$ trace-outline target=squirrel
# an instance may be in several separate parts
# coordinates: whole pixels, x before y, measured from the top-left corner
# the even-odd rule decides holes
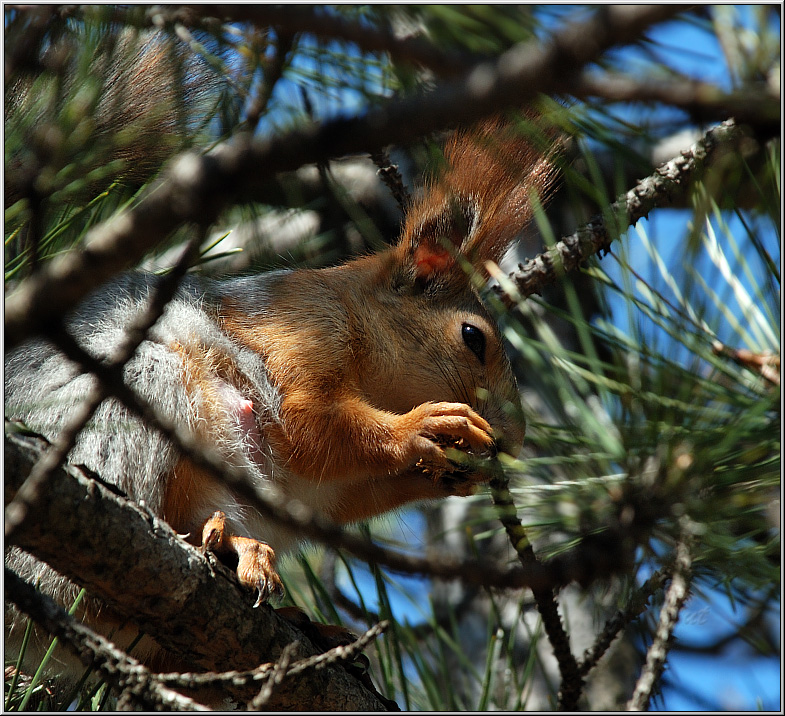
[[[381,514],[411,502],[474,493],[488,473],[455,461],[450,447],[479,458],[500,450],[515,455],[523,442],[525,428],[517,385],[497,326],[475,289],[476,275],[487,278],[489,262],[497,263],[532,215],[531,194],[546,194],[554,177],[553,162],[500,118],[451,134],[444,151],[445,167],[407,207],[399,241],[388,249],[329,268],[284,270],[223,280],[189,275],[124,370],[125,381],[134,391],[218,449],[227,463],[247,469],[262,492],[269,483],[337,523],[350,523]],[[282,593],[275,555],[296,545],[299,536],[266,521],[221,482],[196,465],[114,399],[106,399],[81,434],[68,460],[85,466],[148,507],[193,542],[236,558],[238,580],[264,601]],[[52,440],[95,381],[41,338],[22,345],[5,358],[5,414]],[[110,356],[131,319],[143,309],[159,277],[130,271],[91,295],[67,319],[67,328],[87,351],[99,358]],[[7,553],[7,565],[29,581],[46,573],[45,589],[64,600],[66,580],[14,547]]]

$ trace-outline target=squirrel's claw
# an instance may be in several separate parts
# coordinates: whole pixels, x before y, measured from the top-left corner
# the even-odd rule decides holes
[[[260,573],[258,580],[254,586],[257,592],[257,598],[253,606],[255,609],[272,598],[277,600],[283,598],[285,590],[282,583],[273,566],[269,571]],[[258,544],[268,549],[272,553],[274,562],[274,554],[270,548],[265,544],[260,542]],[[239,567],[238,569],[238,578],[239,576]]]

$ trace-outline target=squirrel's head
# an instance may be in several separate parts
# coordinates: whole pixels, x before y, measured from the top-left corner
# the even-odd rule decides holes
[[[524,424],[518,391],[497,324],[480,300],[476,288],[488,278],[488,262],[497,263],[532,216],[532,193],[542,197],[552,184],[555,173],[550,156],[537,150],[509,125],[493,119],[468,132],[454,133],[445,148],[446,169],[408,209],[400,242],[387,252],[380,275],[372,282],[378,289],[371,302],[387,304],[387,310],[368,311],[368,319],[387,322],[386,330],[372,332],[375,336],[395,338],[372,352],[377,363],[364,390],[383,408],[403,413],[423,401],[467,402],[499,432],[499,448],[516,453],[523,440]]]

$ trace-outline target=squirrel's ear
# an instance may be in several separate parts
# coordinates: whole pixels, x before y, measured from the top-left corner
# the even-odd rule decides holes
[[[445,148],[446,170],[427,187],[422,197],[410,206],[399,246],[413,260],[416,277],[427,280],[438,275],[467,275],[454,259],[458,252],[477,270],[486,275],[486,261],[498,262],[532,216],[532,195],[536,193],[544,204],[556,176],[553,157],[560,149],[562,143],[554,136],[545,150],[539,148],[522,134],[519,128],[499,118],[492,118],[467,131],[457,131],[450,138]]]
[[[476,217],[475,207],[469,201],[461,201],[453,195],[443,193],[442,187],[431,187],[429,194],[431,201],[427,203],[421,203],[408,213],[403,235],[399,246],[411,267],[416,281],[421,282],[429,282],[438,278],[443,280],[453,277],[465,279],[465,273],[456,260],[457,254],[464,251],[472,233]]]

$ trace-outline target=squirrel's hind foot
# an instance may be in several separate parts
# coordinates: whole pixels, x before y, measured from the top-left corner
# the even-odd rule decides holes
[[[224,562],[228,557],[242,586],[256,590],[258,595],[254,607],[256,607],[272,598],[281,598],[284,593],[284,587],[275,569],[276,556],[272,548],[265,543],[255,539],[233,535],[227,531],[225,513],[216,510],[205,524],[202,531],[202,548],[215,554]]]

